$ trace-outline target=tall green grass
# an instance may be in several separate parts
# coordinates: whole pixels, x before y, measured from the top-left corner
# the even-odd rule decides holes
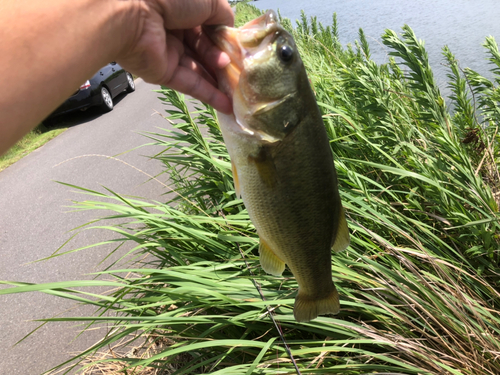
[[[16,162],[29,154],[33,151],[42,146],[53,138],[65,131],[68,128],[62,127],[51,129],[47,128],[44,124],[39,124],[38,126],[26,135],[13,146],[3,154],[0,155],[0,172]]]
[[[122,241],[132,241],[136,255],[147,255],[143,265],[104,270],[96,280],[35,285],[9,282],[14,287],[0,290],[0,294],[38,291],[97,306],[95,316],[44,320],[88,322],[90,328],[105,322],[111,327],[101,342],[75,358],[81,360],[124,339],[142,344],[145,355],[105,357],[100,362],[124,365],[128,374],[154,369],[170,374],[293,374],[295,369],[268,315],[272,310],[302,374],[447,374],[494,375],[500,373],[500,331],[498,177],[498,93],[500,54],[492,37],[485,42],[495,76],[493,83],[472,70],[461,69],[451,51],[444,47],[443,54],[449,66],[450,107],[441,95],[430,68],[425,49],[409,27],[404,26],[401,36],[388,29],[382,38],[392,57],[388,64],[378,65],[370,59],[370,49],[362,30],[355,45],[344,48],[339,44],[336,17],[328,28],[304,15],[293,30],[290,20],[281,21],[293,33],[313,85],[335,157],[340,190],[352,236],[349,249],[332,257],[333,276],[341,297],[341,311],[336,317],[321,317],[309,323],[296,323],[291,312],[298,283],[288,271],[281,277],[268,276],[260,269],[257,252],[259,242],[242,201],[235,196],[229,160],[213,109],[196,103],[191,113],[183,96],[171,90],[161,89],[161,99],[170,105],[166,110],[174,129],[147,134],[153,143],[165,146],[165,151],[155,157],[164,163],[178,194],[171,202],[151,201],[125,197],[111,191],[100,192],[80,189],[90,197],[74,206],[79,209],[103,210],[100,227],[108,229]],[[86,293],[82,286],[109,286],[110,293],[99,295]],[[256,13],[257,9],[239,3],[238,9]],[[117,218],[129,224],[107,224]],[[266,300],[261,301],[259,286]]]

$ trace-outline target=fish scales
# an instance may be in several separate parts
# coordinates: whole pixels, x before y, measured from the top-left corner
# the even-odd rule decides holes
[[[208,32],[218,46],[230,55],[232,62],[225,70],[218,72],[220,87],[233,99],[234,115],[218,114],[221,128],[231,159],[236,188],[241,195],[260,238],[259,256],[263,269],[270,274],[280,275],[287,264],[300,286],[294,308],[296,321],[309,321],[321,314],[336,314],[339,310],[339,297],[332,280],[331,257],[333,248],[336,252],[345,249],[349,243],[349,236],[337,185],[337,178],[329,142],[318,107],[303,65],[292,38],[279,24],[275,13],[270,11],[239,29],[223,27]]]

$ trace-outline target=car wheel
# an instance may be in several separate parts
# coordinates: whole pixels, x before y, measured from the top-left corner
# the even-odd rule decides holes
[[[101,90],[101,97],[103,101],[103,109],[107,112],[113,110],[113,101],[111,95],[106,87],[102,87]]]
[[[130,93],[135,91],[135,83],[133,77],[130,73],[127,72],[126,74],[128,83],[128,86],[126,90],[129,94]]]

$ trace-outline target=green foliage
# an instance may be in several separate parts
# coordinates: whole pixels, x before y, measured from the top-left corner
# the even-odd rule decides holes
[[[362,52],[363,52],[364,56],[367,60],[370,60],[371,56],[369,45],[369,44],[365,36],[364,32],[360,27],[359,32],[360,44]]]
[[[257,254],[258,240],[242,201],[235,196],[230,164],[213,109],[194,102],[195,110],[191,112],[183,96],[169,89],[160,90],[174,129],[148,134],[154,144],[164,145],[165,151],[155,157],[163,162],[178,195],[170,202],[153,202],[82,189],[85,193],[101,198],[75,204],[78,209],[104,210],[103,224],[95,227],[112,230],[118,242],[133,241],[136,255],[148,255],[146,265],[104,271],[93,282],[65,282],[40,285],[9,283],[16,287],[0,290],[0,294],[38,291],[98,306],[96,316],[47,319],[89,322],[92,326],[106,321],[112,328],[104,340],[80,355],[79,359],[133,334],[140,333],[150,347],[155,341],[159,348],[144,358],[112,358],[104,361],[122,361],[132,369],[147,366],[176,374],[289,374],[295,371],[264,306],[271,307],[302,373],[343,374],[447,374],[492,375],[500,373],[500,328],[498,183],[498,85],[470,70],[462,71],[449,48],[443,50],[450,68],[451,110],[435,83],[424,46],[406,25],[401,36],[388,29],[382,41],[392,51],[388,64],[378,65],[370,59],[369,46],[361,29],[357,50],[340,47],[336,21],[330,29],[303,16],[294,31],[289,21],[283,21],[296,39],[320,106],[336,163],[341,193],[352,237],[350,248],[332,257],[333,276],[341,297],[341,311],[336,317],[321,317],[304,325],[294,321],[292,310],[297,283],[288,271],[281,277],[267,276],[260,268]],[[490,51],[494,74],[500,65],[500,56],[494,39],[488,38],[485,47]],[[81,287],[100,285],[111,288],[111,293],[99,295],[86,293]],[[106,225],[107,220],[121,218],[121,225]],[[260,286],[266,301],[262,302],[256,285]],[[245,5],[249,13],[256,11]]]
[[[253,6],[248,3],[244,3],[240,2],[236,4],[235,21],[235,27],[239,27],[263,14],[259,9]]]
[[[60,127],[53,129],[49,129],[42,124],[39,124],[38,126],[20,140],[5,153],[0,155],[0,171],[5,169],[33,151],[42,146],[53,138],[65,131],[68,128]]]

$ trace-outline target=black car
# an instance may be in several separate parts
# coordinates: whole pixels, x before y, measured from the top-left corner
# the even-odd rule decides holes
[[[53,117],[73,111],[78,110],[85,110],[90,107],[95,106],[101,106],[105,112],[113,110],[113,98],[125,90],[129,93],[135,91],[135,87],[134,80],[131,74],[123,69],[118,63],[112,62],[99,70],[92,78],[88,80],[69,98],[48,117]]]

